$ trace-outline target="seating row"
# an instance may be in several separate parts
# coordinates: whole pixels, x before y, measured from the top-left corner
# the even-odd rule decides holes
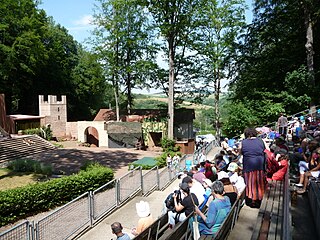
[[[190,214],[184,221],[177,224],[173,229],[169,229],[168,220],[168,213],[164,214],[157,220],[148,228],[144,230],[144,231],[134,238],[134,240],[144,240],[149,239],[159,240],[170,239],[174,240],[178,239],[193,240],[192,222],[194,214]],[[245,193],[243,192],[241,196],[237,200],[232,207],[227,217],[222,224],[218,232],[215,237],[211,236],[201,236],[200,240],[201,239],[226,239],[233,227],[235,223],[238,218],[239,214],[244,198]],[[208,209],[203,208],[203,213]]]
[[[0,163],[4,163],[13,160],[30,156],[40,153],[55,149],[57,148],[49,142],[36,135],[29,135],[21,137],[5,139],[1,141],[0,142]]]

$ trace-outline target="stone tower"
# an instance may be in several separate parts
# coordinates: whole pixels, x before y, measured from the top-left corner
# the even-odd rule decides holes
[[[39,95],[39,115],[45,117],[43,122],[42,125],[46,125],[50,124],[51,128],[53,132],[53,136],[58,137],[63,137],[66,135],[67,113],[67,102],[65,94],[60,97],[62,98],[58,100],[57,96],[52,95],[48,95],[48,99],[45,99],[44,95]]]

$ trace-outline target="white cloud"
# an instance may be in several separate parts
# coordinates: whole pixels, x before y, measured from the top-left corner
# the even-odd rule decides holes
[[[81,16],[83,17],[79,19],[75,21],[74,20],[74,24],[79,27],[83,27],[92,25],[93,19],[92,15],[83,15],[85,16]]]

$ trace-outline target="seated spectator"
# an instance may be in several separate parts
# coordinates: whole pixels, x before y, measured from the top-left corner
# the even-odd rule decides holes
[[[198,216],[199,228],[200,235],[208,235],[215,236],[224,220],[227,216],[231,208],[231,204],[229,199],[227,196],[223,196],[224,188],[222,181],[215,181],[212,186],[212,195],[214,196],[214,200],[210,202],[208,209],[207,216],[200,211],[198,207],[195,207],[195,211]]]
[[[169,228],[173,228],[177,222],[180,222],[186,219],[186,217],[192,213],[195,209],[195,205],[198,206],[199,204],[198,200],[195,194],[190,192],[190,189],[187,183],[182,182],[179,186],[183,193],[184,197],[181,203],[178,203],[176,198],[178,198],[176,194],[173,195],[174,201],[175,211],[168,211],[168,218]]]
[[[192,175],[193,179],[194,179],[198,181],[202,184],[204,178],[205,180],[206,176],[205,176],[204,172],[202,172],[198,171],[198,166],[193,166],[191,170],[192,174],[193,172],[193,177]]]
[[[310,174],[315,177],[318,177],[319,175],[320,169],[318,169],[318,166],[320,162],[320,148],[317,148],[312,154],[309,162],[305,161],[300,161],[298,165],[299,165],[300,179],[298,184],[295,186],[302,187],[304,186],[303,182],[304,184],[306,177],[305,173],[307,172],[308,173],[308,177],[307,178],[311,175]]]
[[[231,205],[233,205],[236,201],[238,197],[238,192],[236,187],[231,184],[230,179],[228,173],[225,172],[225,174],[219,176],[218,179],[219,180],[223,183],[224,187],[224,194],[222,195],[229,197]]]
[[[200,205],[201,204],[202,204],[204,200],[205,190],[201,183],[196,180],[191,178],[192,177],[186,176],[188,177],[183,178],[182,183],[187,183],[190,189],[190,192],[195,194]]]
[[[203,183],[202,184],[205,189],[205,195],[209,197],[209,195],[210,197],[212,192],[211,188],[213,183],[212,182],[210,179],[203,179]]]
[[[298,194],[302,194],[306,192],[309,181],[309,177],[313,177],[316,178],[320,177],[320,159],[319,161],[320,155],[320,150],[319,147],[316,151],[316,154],[314,153],[311,159],[309,167],[312,165],[313,168],[312,168],[304,174],[303,187],[302,189],[297,191]]]
[[[283,180],[288,168],[289,164],[288,165],[289,158],[287,154],[282,154],[278,159],[279,168],[272,176],[272,180],[281,181]]]
[[[245,182],[243,177],[238,174],[240,174],[239,167],[236,163],[230,163],[227,170],[229,171],[229,177],[230,181],[237,190],[238,196],[240,196],[244,190],[246,186]]]
[[[215,175],[212,169],[212,165],[208,160],[205,165],[205,173],[204,173],[206,178],[211,180],[211,182],[214,178],[214,174]]]
[[[112,233],[116,235],[117,236],[117,240],[129,240],[131,239],[128,234],[122,232],[123,228],[121,224],[122,223],[116,222],[115,222],[111,224]]]
[[[266,149],[264,151],[266,155],[267,167],[266,165],[267,178],[269,178],[271,179],[273,174],[277,171],[279,170],[279,165],[276,159],[275,151],[278,149],[279,151],[279,149],[274,143],[270,148],[270,150]]]
[[[136,203],[136,208],[137,214],[140,218],[138,222],[138,223],[137,227],[132,229],[131,233],[136,236],[142,232],[147,228],[153,223],[153,219],[151,214],[150,211],[149,203],[144,201],[140,201],[139,203]]]
[[[228,150],[226,149],[230,147],[228,144],[228,140],[230,139],[226,138],[221,142],[221,146],[223,150]]]

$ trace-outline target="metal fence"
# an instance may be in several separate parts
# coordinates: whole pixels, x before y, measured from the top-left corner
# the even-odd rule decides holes
[[[0,240],[11,240],[15,239],[24,240],[29,240],[33,239],[31,235],[31,233],[33,229],[33,224],[28,221],[26,221],[22,223],[18,225],[17,225],[9,230],[4,232],[0,234]]]
[[[158,189],[162,189],[176,178],[176,170],[165,168],[160,172],[157,166],[147,171],[142,176],[142,169],[139,167],[132,170],[120,178],[109,182],[94,191],[90,191],[82,195],[39,220],[35,223],[26,221],[0,234],[0,240],[55,240],[73,239],[78,234],[87,228],[91,228],[96,222],[110,214],[112,210],[119,208],[122,204],[140,193],[147,194]],[[184,164],[185,158],[182,158],[179,166]]]

